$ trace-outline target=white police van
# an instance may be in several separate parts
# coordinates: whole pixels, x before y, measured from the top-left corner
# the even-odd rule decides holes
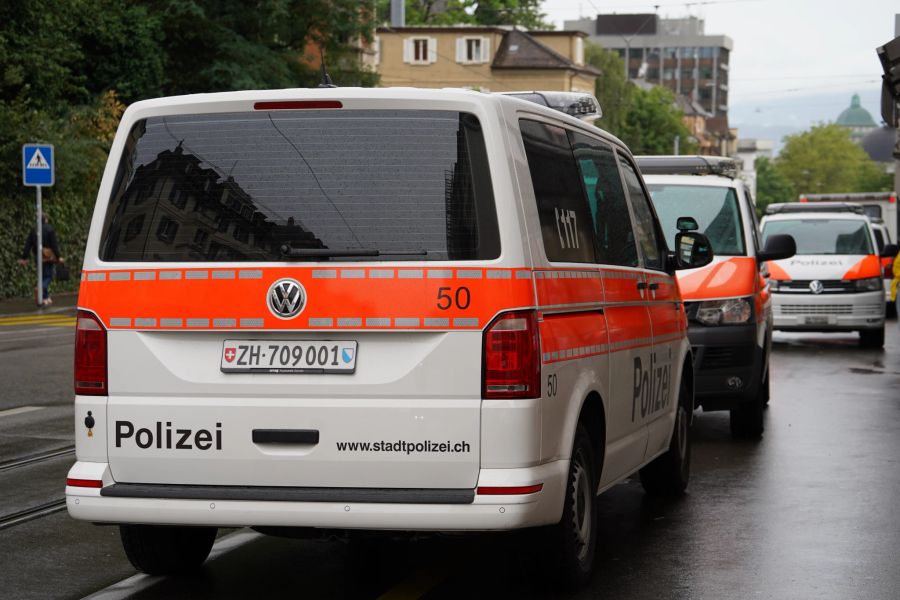
[[[634,160],[622,142],[576,118],[518,98],[459,90],[321,89],[222,93],[159,99],[134,104],[124,114],[101,185],[86,250],[79,300],[75,371],[77,460],[66,481],[67,510],[77,519],[121,525],[122,542],[134,567],[152,574],[194,569],[206,559],[218,527],[250,526],[269,533],[301,528],[352,530],[476,531],[544,527],[551,534],[544,545],[565,581],[578,584],[588,576],[597,539],[594,496],[637,471],[651,494],[681,493],[688,483],[693,385],[686,321],[673,271],[710,261],[709,240],[697,233],[679,234],[677,255],[669,251]]]

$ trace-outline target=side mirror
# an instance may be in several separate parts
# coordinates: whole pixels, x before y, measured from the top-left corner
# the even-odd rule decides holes
[[[709,239],[704,234],[693,231],[685,231],[676,234],[675,241],[675,248],[674,257],[675,269],[687,269],[703,267],[709,264],[713,258],[713,251]]]
[[[886,244],[880,253],[880,257],[885,258],[895,258],[900,251],[900,247],[896,244]]]
[[[699,230],[699,226],[696,220],[692,217],[686,217],[678,217],[676,221],[676,226],[677,230],[683,232]]]
[[[773,260],[779,260],[792,257],[796,254],[796,244],[794,239],[791,235],[785,234],[776,234],[770,236],[766,241],[764,248],[757,254],[757,259],[760,263]]]

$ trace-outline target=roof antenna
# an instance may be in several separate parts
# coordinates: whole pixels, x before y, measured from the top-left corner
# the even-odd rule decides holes
[[[321,81],[318,86],[318,88],[334,88],[339,87],[334,84],[327,71],[325,61],[324,50],[320,50],[321,66],[321,74],[322,76]]]

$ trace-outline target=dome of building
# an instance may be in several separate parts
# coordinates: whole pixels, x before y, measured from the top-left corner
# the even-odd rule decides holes
[[[853,128],[873,128],[877,126],[870,113],[861,106],[860,98],[858,94],[853,94],[851,102],[851,106],[840,113],[837,119],[836,124],[846,127]]]

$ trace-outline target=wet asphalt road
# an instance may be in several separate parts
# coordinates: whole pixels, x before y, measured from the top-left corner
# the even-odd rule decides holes
[[[530,536],[517,534],[358,542],[295,540],[265,537],[248,530],[222,532],[212,558],[197,577],[185,578],[135,577],[119,546],[117,529],[75,522],[60,510],[0,529],[0,598],[80,598],[96,592],[103,598],[237,598],[262,597],[343,598],[499,598],[746,599],[900,598],[900,523],[900,329],[891,320],[885,352],[859,350],[854,336],[777,334],[772,365],[772,399],[763,440],[736,442],[729,438],[727,413],[696,413],[692,478],[688,495],[674,501],[655,501],[645,497],[638,482],[629,480],[600,497],[600,541],[594,578],[587,589],[563,596],[547,584]],[[63,312],[42,322],[0,324],[0,517],[60,499],[71,454],[10,468],[3,468],[10,461],[65,448],[72,444],[71,375],[72,332]],[[23,406],[36,408],[14,413],[3,412]]]

